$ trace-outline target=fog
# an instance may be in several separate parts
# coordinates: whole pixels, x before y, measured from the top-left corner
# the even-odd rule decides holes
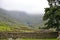
[[[37,14],[44,13],[44,8],[49,7],[48,4],[47,0],[0,0],[0,7],[5,9],[8,10],[15,10],[20,11],[24,11],[30,14]]]

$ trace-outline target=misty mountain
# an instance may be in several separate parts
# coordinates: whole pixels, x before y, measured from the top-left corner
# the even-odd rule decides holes
[[[0,9],[0,31],[19,31],[23,32],[23,31],[31,28],[29,27],[28,26],[23,24],[20,22],[18,22],[15,18],[9,17],[11,16],[6,13],[9,12],[3,9]]]
[[[42,19],[43,15],[41,14],[37,15],[27,14],[26,12],[20,11],[10,11],[2,9],[0,9],[0,22],[2,20],[6,22],[6,24],[8,20],[9,21],[14,24],[21,24],[34,28],[34,27],[43,25],[43,20]],[[6,19],[6,20],[5,21],[5,19]]]

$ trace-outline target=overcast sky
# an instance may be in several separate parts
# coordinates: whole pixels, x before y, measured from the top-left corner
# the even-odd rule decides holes
[[[44,8],[48,7],[48,3],[47,0],[4,0],[0,1],[2,3],[1,7],[8,10],[15,10],[24,11],[30,13],[43,13],[44,12]]]

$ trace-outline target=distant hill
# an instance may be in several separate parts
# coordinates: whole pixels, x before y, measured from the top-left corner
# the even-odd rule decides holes
[[[0,9],[0,31],[16,31],[21,29],[25,29],[23,28],[28,29],[28,27],[27,26],[22,24],[8,15],[7,12],[9,12],[3,9]]]
[[[37,25],[38,27],[43,25],[43,20],[42,19],[43,15],[42,14],[36,15],[32,15],[25,13],[27,12],[19,11],[11,11],[5,10],[0,8],[0,21],[3,22],[12,27],[12,26],[16,26],[17,24],[18,27],[21,25],[27,26],[31,28],[35,28]],[[18,25],[19,25],[19,26],[18,26]]]

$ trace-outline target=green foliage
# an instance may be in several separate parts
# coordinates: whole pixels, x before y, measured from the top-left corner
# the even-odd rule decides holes
[[[55,7],[46,8],[45,11],[45,13],[43,19],[44,21],[48,20],[47,21],[45,24],[47,28],[55,28],[59,29],[60,25],[60,9],[57,9],[59,8],[55,6]]]

